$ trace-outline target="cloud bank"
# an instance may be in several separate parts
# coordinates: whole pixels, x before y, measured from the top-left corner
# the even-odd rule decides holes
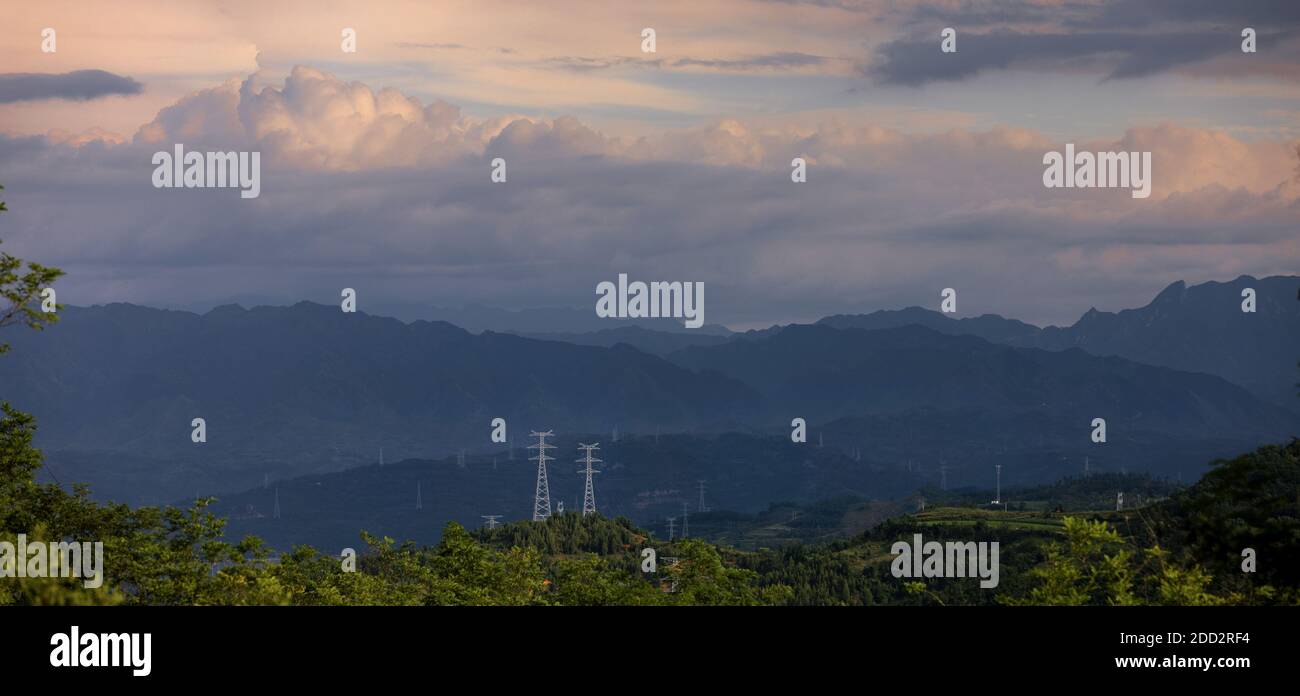
[[[1134,127],[1116,140],[1076,143],[1080,150],[1151,150],[1155,181],[1150,199],[1133,201],[1123,190],[1046,190],[1041,184],[1043,154],[1064,144],[1032,129],[1004,127],[921,134],[831,120],[812,128],[764,127],[736,119],[631,138],[608,136],[573,117],[467,117],[455,106],[343,80],[317,68],[298,67],[280,84],[262,84],[256,75],[202,90],[166,108],[124,143],[91,135],[0,139],[0,160],[11,210],[4,219],[7,250],[69,270],[59,301],[80,305],[117,300],[175,307],[245,296],[335,302],[341,287],[357,287],[363,312],[399,304],[593,307],[595,285],[622,272],[641,278],[705,282],[709,321],[745,326],[885,307],[937,304],[940,288],[958,288],[960,314],[1000,313],[1038,322],[1069,322],[1091,306],[1113,309],[1142,303],[1167,283],[1294,272],[1300,257],[1294,222],[1300,218],[1297,141],[1241,138],[1226,132],[1170,122]],[[259,150],[263,161],[261,197],[248,202],[225,190],[162,190],[151,188],[149,155],[179,141],[188,149]],[[491,184],[488,161],[496,156],[508,160],[508,183]],[[808,183],[790,182],[790,160],[798,156],[809,161]]]

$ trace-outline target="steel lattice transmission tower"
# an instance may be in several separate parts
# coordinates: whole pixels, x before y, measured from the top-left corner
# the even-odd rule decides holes
[[[545,438],[554,436],[553,431],[542,432],[532,431],[529,436],[538,438],[538,445],[528,445],[528,449],[538,449],[538,455],[529,459],[538,461],[533,520],[538,521],[545,520],[551,516],[551,506],[547,473],[546,462],[555,459],[546,454],[546,449],[554,449],[555,446],[547,443]]]
[[[585,487],[582,514],[585,516],[597,513],[592,475],[601,471],[593,469],[593,464],[603,461],[592,457],[593,450],[599,449],[599,443],[591,444],[579,443],[578,448],[584,451],[583,458],[575,461],[585,464],[585,468],[577,473],[585,473]]]
[[[501,515],[481,515],[482,518],[486,520],[486,525],[489,530],[495,529],[498,525],[498,521]]]

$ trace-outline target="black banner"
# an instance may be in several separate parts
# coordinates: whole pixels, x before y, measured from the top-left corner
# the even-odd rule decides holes
[[[1054,685],[1096,679],[1120,685],[1132,677],[1182,680],[1213,675],[1231,678],[1282,677],[1295,668],[1294,650],[1285,626],[1296,618],[1291,610],[1272,608],[915,608],[701,608],[676,610],[636,608],[415,608],[386,607],[320,608],[237,607],[37,608],[5,608],[0,649],[10,670],[60,683],[69,679],[120,679],[137,684],[192,683],[198,675],[256,678],[258,684],[368,681],[399,684],[431,667],[452,674],[476,665],[465,677],[514,682],[534,678],[548,690],[580,673],[619,679],[676,679],[680,664],[708,669],[714,678],[748,681],[760,675],[823,678],[860,673],[910,675],[923,685]]]

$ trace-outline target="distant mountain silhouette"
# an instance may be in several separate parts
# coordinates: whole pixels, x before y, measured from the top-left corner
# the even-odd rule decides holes
[[[728,341],[730,336],[713,333],[669,332],[652,330],[637,326],[624,326],[583,333],[530,333],[522,335],[540,340],[559,341],[581,345],[612,347],[621,343],[630,345],[644,352],[659,356],[663,356],[686,347],[700,345],[717,345]]]
[[[637,327],[655,332],[717,335],[724,336],[732,334],[727,328],[716,324],[707,324],[695,329],[685,328],[683,319],[669,318],[640,318],[636,319],[602,318],[594,313],[594,294],[593,305],[587,309],[564,307],[536,308],[509,310],[479,305],[472,305],[459,308],[448,308],[412,303],[378,302],[372,308],[377,315],[398,317],[407,320],[445,321],[475,333],[488,331],[523,334],[551,333],[574,334],[596,332],[627,327]]]
[[[1100,357],[1113,355],[1148,364],[1221,376],[1263,397],[1294,410],[1300,403],[1296,397],[1297,367],[1300,355],[1300,276],[1251,277],[1242,276],[1228,283],[1210,282],[1188,287],[1182,280],[1171,284],[1144,307],[1112,313],[1092,309],[1071,326],[1039,328],[995,315],[958,319],[918,307],[860,315],[837,315],[824,318],[817,323],[837,328],[888,328],[917,323],[942,333],[975,335],[995,343],[1052,350],[1078,348]],[[1242,289],[1249,287],[1257,292],[1256,313],[1241,312]]]
[[[997,345],[973,336],[951,336],[917,325],[881,330],[837,329],[824,325],[793,325],[763,339],[735,340],[718,346],[686,348],[669,356],[670,360],[692,370],[723,375],[748,384],[786,414],[820,422],[846,416],[900,412],[925,407],[937,409],[978,409],[987,413],[1043,412],[1058,420],[1078,423],[1082,433],[1094,417],[1105,417],[1113,431],[1125,426],[1174,435],[1273,438],[1290,435],[1300,418],[1218,377],[1151,366],[1115,357],[1099,358],[1078,349],[1051,351]]]
[[[1146,308],[1111,314],[1091,312],[1072,327],[1041,329],[992,315],[960,320],[915,308],[717,337],[627,326],[545,340],[487,331],[477,335],[445,322],[404,322],[305,302],[289,307],[218,307],[203,315],[122,304],[62,309],[62,321],[43,332],[12,332],[13,350],[0,361],[0,397],[37,416],[51,477],[90,483],[97,496],[138,503],[253,488],[265,478],[282,479],[333,472],[376,462],[381,446],[388,461],[440,458],[465,448],[472,456],[508,456],[509,446],[489,442],[491,419],[506,418],[517,462],[525,458],[528,430],[548,427],[558,434],[688,432],[700,437],[735,431],[789,440],[791,418],[805,417],[810,427],[808,448],[824,442],[828,451],[898,474],[907,470],[933,484],[944,467],[950,482],[983,481],[994,461],[1014,465],[1007,478],[1029,483],[1076,472],[1085,456],[1100,470],[1196,471],[1211,459],[1300,434],[1300,416],[1212,374],[1217,370],[1264,388],[1271,373],[1287,388],[1296,357],[1294,302],[1297,277],[1254,280],[1260,311],[1241,316],[1235,285],[1172,286]],[[1196,372],[1093,354],[1108,351],[1203,368]],[[1094,417],[1107,419],[1109,442],[1099,446],[1088,439]],[[206,418],[207,443],[191,443],[191,418]],[[735,485],[768,490],[753,480]]]
[[[544,427],[565,431],[668,431],[727,426],[746,419],[757,398],[751,389],[726,378],[695,374],[626,345],[599,348],[486,332],[477,336],[444,322],[403,322],[302,302],[291,307],[219,307],[203,315],[120,304],[63,310],[60,322],[43,332],[14,333],[11,352],[0,363],[3,397],[40,417],[39,443],[50,451],[53,470],[91,460],[66,453],[118,453],[135,481],[146,488],[168,483],[160,495],[189,494],[189,484],[207,491],[254,485],[268,472],[281,476],[333,470],[374,461],[382,445],[391,459],[490,447],[490,420],[505,417],[517,447],[524,447],[529,428]],[[122,484],[115,467],[101,460],[90,478]],[[206,419],[208,442],[192,444],[190,422],[195,416]]]

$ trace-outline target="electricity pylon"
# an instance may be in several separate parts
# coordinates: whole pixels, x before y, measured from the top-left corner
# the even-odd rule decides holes
[[[575,461],[585,464],[585,468],[577,473],[585,473],[585,484],[582,514],[586,516],[597,512],[594,492],[592,475],[601,471],[593,469],[593,464],[603,461],[592,457],[593,450],[599,449],[599,443],[591,444],[579,443],[578,448],[584,451],[584,458]]]
[[[547,443],[545,438],[553,436],[553,431],[547,431],[540,432],[532,431],[529,436],[538,437],[538,445],[528,445],[528,449],[538,449],[538,455],[529,459],[538,461],[533,520],[538,521],[545,520],[551,516],[551,507],[547,474],[546,461],[555,459],[546,454],[546,449],[554,449],[555,446]]]
[[[495,529],[498,524],[497,520],[502,516],[500,515],[482,515],[481,517],[486,520],[486,525],[489,530]]]

